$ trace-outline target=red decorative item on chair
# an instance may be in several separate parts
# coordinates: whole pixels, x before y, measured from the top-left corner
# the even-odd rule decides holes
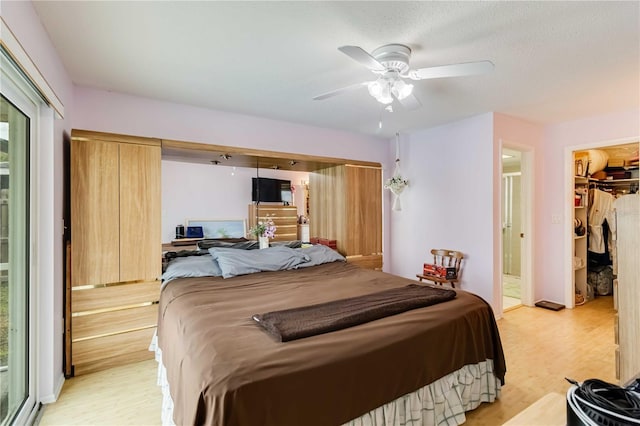
[[[447,267],[426,263],[425,262],[423,269],[423,275],[429,275],[436,276],[442,278],[449,279],[453,279],[457,278],[457,273],[455,267]]]

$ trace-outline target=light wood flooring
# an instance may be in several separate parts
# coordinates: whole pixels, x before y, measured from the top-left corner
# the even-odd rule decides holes
[[[569,386],[563,377],[568,377],[580,381],[591,378],[598,378],[615,384],[614,331],[614,313],[612,297],[600,297],[573,310],[565,309],[557,312],[539,308],[523,307],[506,312],[498,322],[507,364],[506,384],[503,388],[501,398],[493,404],[483,404],[477,409],[467,414],[467,425],[491,426],[500,425],[543,396],[551,392],[565,393]],[[161,392],[156,385],[156,362],[150,360],[66,380],[58,402],[46,406],[39,425],[160,425]]]

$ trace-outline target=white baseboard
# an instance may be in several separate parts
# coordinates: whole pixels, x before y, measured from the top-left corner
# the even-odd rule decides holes
[[[49,395],[43,395],[40,402],[43,404],[47,404],[56,402],[61,392],[65,380],[64,376],[61,372],[56,381],[56,384],[54,389],[54,393]]]

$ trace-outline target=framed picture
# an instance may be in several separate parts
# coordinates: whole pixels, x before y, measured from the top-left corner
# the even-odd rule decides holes
[[[246,237],[246,223],[244,219],[187,219],[186,226],[200,226],[203,230],[203,238],[242,238]]]

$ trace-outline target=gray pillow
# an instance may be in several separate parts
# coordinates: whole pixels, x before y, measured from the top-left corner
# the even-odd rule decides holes
[[[257,250],[239,250],[235,249],[214,247],[209,249],[210,254],[218,263],[224,278],[229,278],[235,276],[267,271],[275,271],[291,269],[309,260],[309,257],[302,252],[286,247],[280,246]]]
[[[296,268],[301,268],[320,265],[320,264],[329,263],[337,261],[346,261],[346,259],[338,252],[324,245],[317,244],[307,248],[295,249],[307,255],[310,259],[309,262],[299,264]]]
[[[210,240],[206,240],[197,242],[198,248],[206,250],[213,247],[228,248],[247,250],[259,249],[259,245],[258,241],[254,240],[232,241]]]
[[[162,276],[163,285],[169,281],[176,278],[189,277],[195,277],[212,276],[217,277],[222,276],[222,272],[217,262],[213,259],[211,255],[207,254],[208,255],[197,256],[179,257],[172,260],[168,265]]]
[[[270,246],[273,247],[279,246],[283,246],[295,249],[296,248],[300,248],[302,245],[302,241],[298,240],[292,240],[290,241],[275,241],[270,243]]]

